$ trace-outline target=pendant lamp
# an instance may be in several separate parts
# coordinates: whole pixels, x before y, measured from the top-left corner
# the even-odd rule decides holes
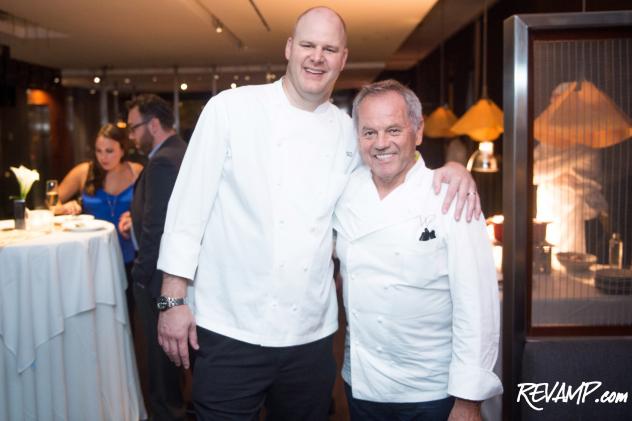
[[[455,133],[450,128],[456,123],[457,118],[448,105],[444,105],[439,107],[434,111],[431,114],[425,121],[424,128],[424,135],[431,138],[450,138],[455,137]]]
[[[553,91],[550,103],[547,107],[536,119],[534,123],[534,137],[541,142],[563,148],[579,144],[598,149],[612,146],[621,142],[632,136],[632,123],[629,117],[602,91],[589,81],[584,80],[560,83]]]
[[[445,101],[444,94],[444,88],[445,86],[444,79],[444,9],[446,0],[441,3],[441,34],[440,55],[440,102],[441,106],[436,109],[425,121],[424,128],[424,135],[431,138],[452,138],[457,135],[451,131],[451,127],[456,123],[457,118],[449,106]]]
[[[503,132],[503,112],[493,101],[488,98],[487,85],[487,0],[484,1],[483,30],[482,79],[483,79],[481,99],[468,110],[455,124],[451,129],[455,133],[461,135],[466,135],[475,141],[480,142],[479,147],[470,158],[467,165],[468,170],[479,172],[497,172],[499,168],[497,160],[493,153],[493,141],[497,139]]]

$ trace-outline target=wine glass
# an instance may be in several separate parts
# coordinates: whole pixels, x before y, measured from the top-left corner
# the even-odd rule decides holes
[[[55,179],[46,180],[45,186],[46,194],[46,204],[49,210],[53,210],[58,203],[59,199],[58,194],[58,181]]]

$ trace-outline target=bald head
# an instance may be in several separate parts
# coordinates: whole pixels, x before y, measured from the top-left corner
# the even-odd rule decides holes
[[[304,23],[308,23],[312,18],[333,18],[339,22],[341,30],[344,35],[344,45],[346,48],[347,38],[347,33],[346,24],[344,20],[337,12],[330,8],[322,6],[318,6],[306,10],[300,15],[298,17],[295,23],[292,35],[293,39],[296,35],[297,29],[300,25]]]
[[[297,20],[293,34],[286,42],[285,56],[288,61],[286,73],[283,79],[283,86],[291,104],[305,110],[312,111],[329,99],[339,74],[344,68],[348,54],[346,46],[346,32],[344,23],[339,15],[331,9],[324,7],[316,7],[306,11]]]

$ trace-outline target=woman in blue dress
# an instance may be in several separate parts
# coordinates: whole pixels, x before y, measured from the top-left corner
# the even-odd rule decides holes
[[[127,131],[109,123],[99,129],[94,146],[94,155],[92,160],[78,164],[68,173],[59,186],[58,191],[60,204],[54,209],[56,214],[71,214],[84,213],[94,215],[96,219],[106,220],[112,223],[117,227],[121,214],[129,210],[132,200],[134,185],[143,167],[139,164],[127,160],[128,145],[129,143]],[[120,244],[128,278],[128,286],[132,279],[129,275],[135,255],[135,250],[131,239],[125,239],[118,231],[118,239]],[[132,289],[128,287],[127,293],[128,309],[131,316],[133,312]],[[72,198],[81,197],[81,204]]]

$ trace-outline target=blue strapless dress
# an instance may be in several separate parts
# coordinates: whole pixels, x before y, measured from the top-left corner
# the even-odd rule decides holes
[[[121,214],[129,210],[132,202],[134,183],[119,194],[117,196],[106,193],[103,188],[98,189],[93,197],[82,191],[82,205],[84,213],[94,215],[95,218],[108,221],[114,224],[117,229],[118,237],[121,248],[124,261],[126,263],[133,261],[135,254],[134,246],[131,239],[124,239],[118,231],[118,222]]]

